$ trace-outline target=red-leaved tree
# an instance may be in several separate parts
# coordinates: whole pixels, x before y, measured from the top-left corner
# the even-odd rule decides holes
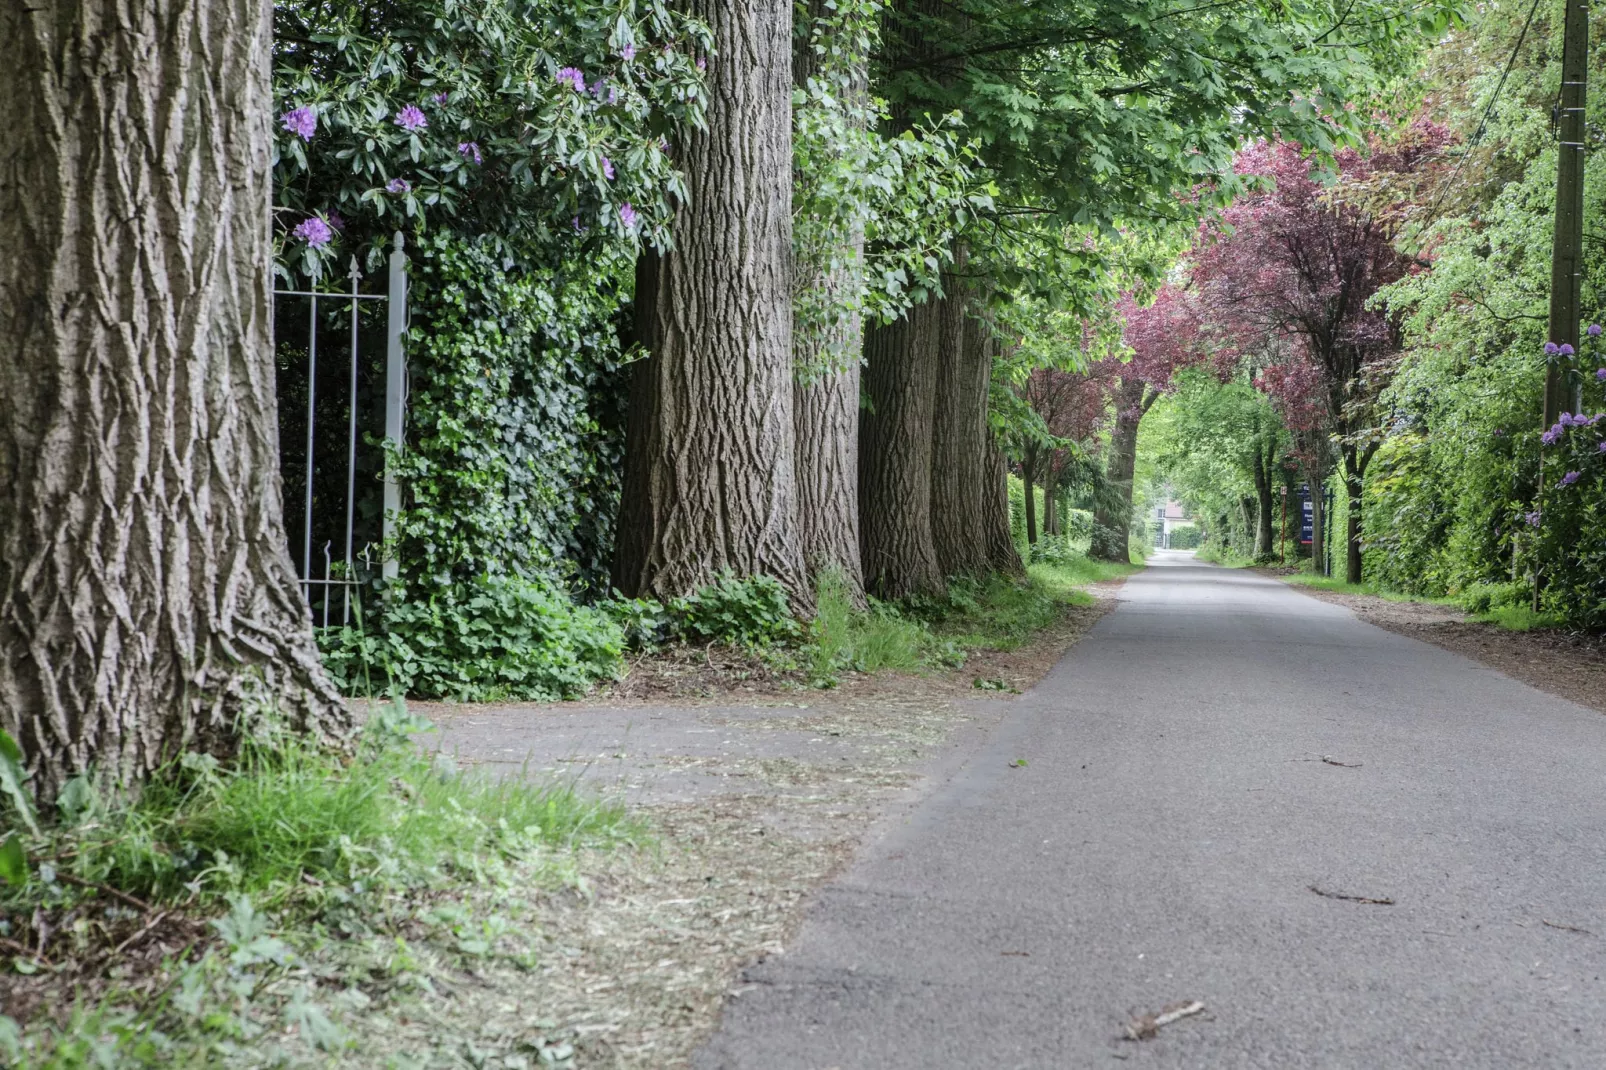
[[[1417,261],[1395,249],[1394,238],[1408,197],[1439,164],[1446,136],[1442,128],[1420,122],[1393,143],[1364,155],[1349,149],[1337,154],[1337,182],[1324,184],[1316,167],[1297,144],[1260,142],[1244,150],[1236,162],[1237,173],[1271,182],[1250,192],[1202,228],[1193,253],[1193,284],[1206,325],[1222,354],[1253,355],[1262,368],[1259,378],[1293,430],[1304,426],[1307,450],[1318,471],[1310,481],[1316,494],[1328,467],[1315,435],[1336,441],[1349,501],[1347,579],[1361,581],[1361,500],[1364,472],[1379,443],[1373,406],[1401,344],[1397,321],[1385,311],[1368,306],[1374,293],[1413,270]]]

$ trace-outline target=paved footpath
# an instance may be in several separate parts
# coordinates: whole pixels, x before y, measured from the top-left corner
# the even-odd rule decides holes
[[[1606,1068],[1606,717],[1536,691],[1459,656],[1373,627],[1275,581],[1162,553],[1124,588],[1121,602],[1012,713],[985,748],[826,888],[789,951],[747,970],[714,1038],[693,1062],[701,1070],[918,1070],[1127,1066],[1210,1068]],[[1130,1016],[1197,999],[1209,1008],[1140,1043],[1117,1039]],[[1322,896],[1332,894],[1393,901],[1385,905]]]

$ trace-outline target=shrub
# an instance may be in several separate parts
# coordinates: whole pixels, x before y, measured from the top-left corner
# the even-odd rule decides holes
[[[726,571],[713,582],[692,595],[671,600],[667,606],[672,637],[684,640],[757,647],[797,641],[803,637],[803,628],[793,613],[787,593],[778,580],[769,576],[737,577]]]
[[[1531,588],[1525,583],[1509,583],[1473,583],[1463,589],[1456,599],[1467,612],[1480,615],[1489,613],[1500,608],[1523,605],[1531,598]]]
[[[1175,550],[1188,550],[1197,548],[1200,544],[1200,532],[1198,527],[1194,525],[1183,525],[1172,531],[1169,541],[1169,548]]]
[[[710,643],[759,648],[802,641],[807,631],[794,615],[786,591],[772,576],[739,578],[727,571],[692,595],[673,599],[666,605],[651,599],[628,599],[617,597],[599,604],[598,608],[620,627],[627,643],[634,649],[651,649],[669,643]]]
[[[817,615],[812,624],[812,640],[808,649],[810,667],[817,684],[832,684],[837,673],[844,670],[868,673],[886,669],[913,670],[954,656],[948,645],[938,641],[924,623],[903,614],[896,607],[871,599],[866,610],[855,607],[846,581],[837,573],[829,572],[821,576],[817,591]]]
[[[420,598],[398,598],[386,605],[374,631],[365,630],[360,614],[357,626],[325,629],[319,634],[327,668],[345,694],[370,692],[378,682],[402,693],[426,697],[451,697],[463,701],[486,701],[510,698],[545,700],[568,698],[585,693],[598,680],[616,676],[626,638],[620,624],[598,609],[575,605],[554,580],[482,575],[469,583],[448,585]]]

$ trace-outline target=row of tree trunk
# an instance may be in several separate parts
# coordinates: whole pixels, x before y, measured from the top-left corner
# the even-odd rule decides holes
[[[637,279],[636,339],[649,351],[633,381],[614,583],[626,595],[665,598],[689,593],[723,572],[777,577],[803,611],[812,604],[812,579],[827,568],[840,573],[857,599],[867,590],[884,599],[941,594],[947,576],[1020,569],[1010,530],[1003,458],[988,430],[987,409],[995,335],[967,278],[965,250],[957,247],[941,293],[890,324],[872,326],[863,339],[864,365],[821,357],[832,352],[857,352],[862,328],[857,316],[838,321],[827,338],[793,339],[790,220],[792,80],[808,78],[809,59],[791,52],[791,6],[784,0],[699,0],[690,6],[714,31],[715,57],[710,61],[707,128],[685,139],[683,160],[689,197],[676,219],[673,251],[644,255]],[[839,263],[851,270],[863,252],[863,232],[842,233]],[[815,284],[848,289],[826,274]]]

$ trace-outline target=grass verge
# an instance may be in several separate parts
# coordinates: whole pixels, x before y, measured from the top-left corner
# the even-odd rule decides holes
[[[1079,554],[1031,564],[1025,577],[993,576],[982,579],[954,578],[945,596],[892,604],[871,600],[867,608],[856,608],[842,578],[826,575],[818,590],[818,614],[802,654],[816,682],[827,687],[839,672],[911,671],[962,664],[967,650],[1014,650],[1062,618],[1066,607],[1091,604],[1092,596],[1084,589],[1090,584],[1129,575],[1141,567],[1093,561]]]
[[[1435,597],[1404,593],[1369,583],[1352,584],[1339,577],[1300,572],[1278,576],[1290,584],[1345,594],[1375,597],[1390,602],[1435,605],[1459,608],[1465,611],[1469,621],[1489,624],[1507,631],[1524,632],[1565,627],[1565,621],[1559,615],[1534,611],[1529,604],[1508,601],[1492,604],[1486,592],[1480,593],[1475,588],[1457,597]],[[1497,584],[1476,587],[1499,587],[1504,594],[1506,588],[1520,588],[1521,585]]]
[[[520,926],[536,895],[581,881],[572,859],[580,848],[617,845],[645,835],[620,807],[580,796],[568,787],[487,778],[420,751],[413,734],[424,727],[396,703],[371,717],[356,756],[344,758],[287,733],[272,730],[247,740],[239,760],[228,765],[192,753],[153,780],[132,805],[108,805],[81,780],[67,786],[40,832],[19,836],[0,896],[0,932],[10,971],[0,979],[0,1064],[43,1068],[188,1066],[427,1065],[406,1052],[390,1052],[371,1024],[460,983],[461,974],[487,962],[530,963],[532,933]]]

